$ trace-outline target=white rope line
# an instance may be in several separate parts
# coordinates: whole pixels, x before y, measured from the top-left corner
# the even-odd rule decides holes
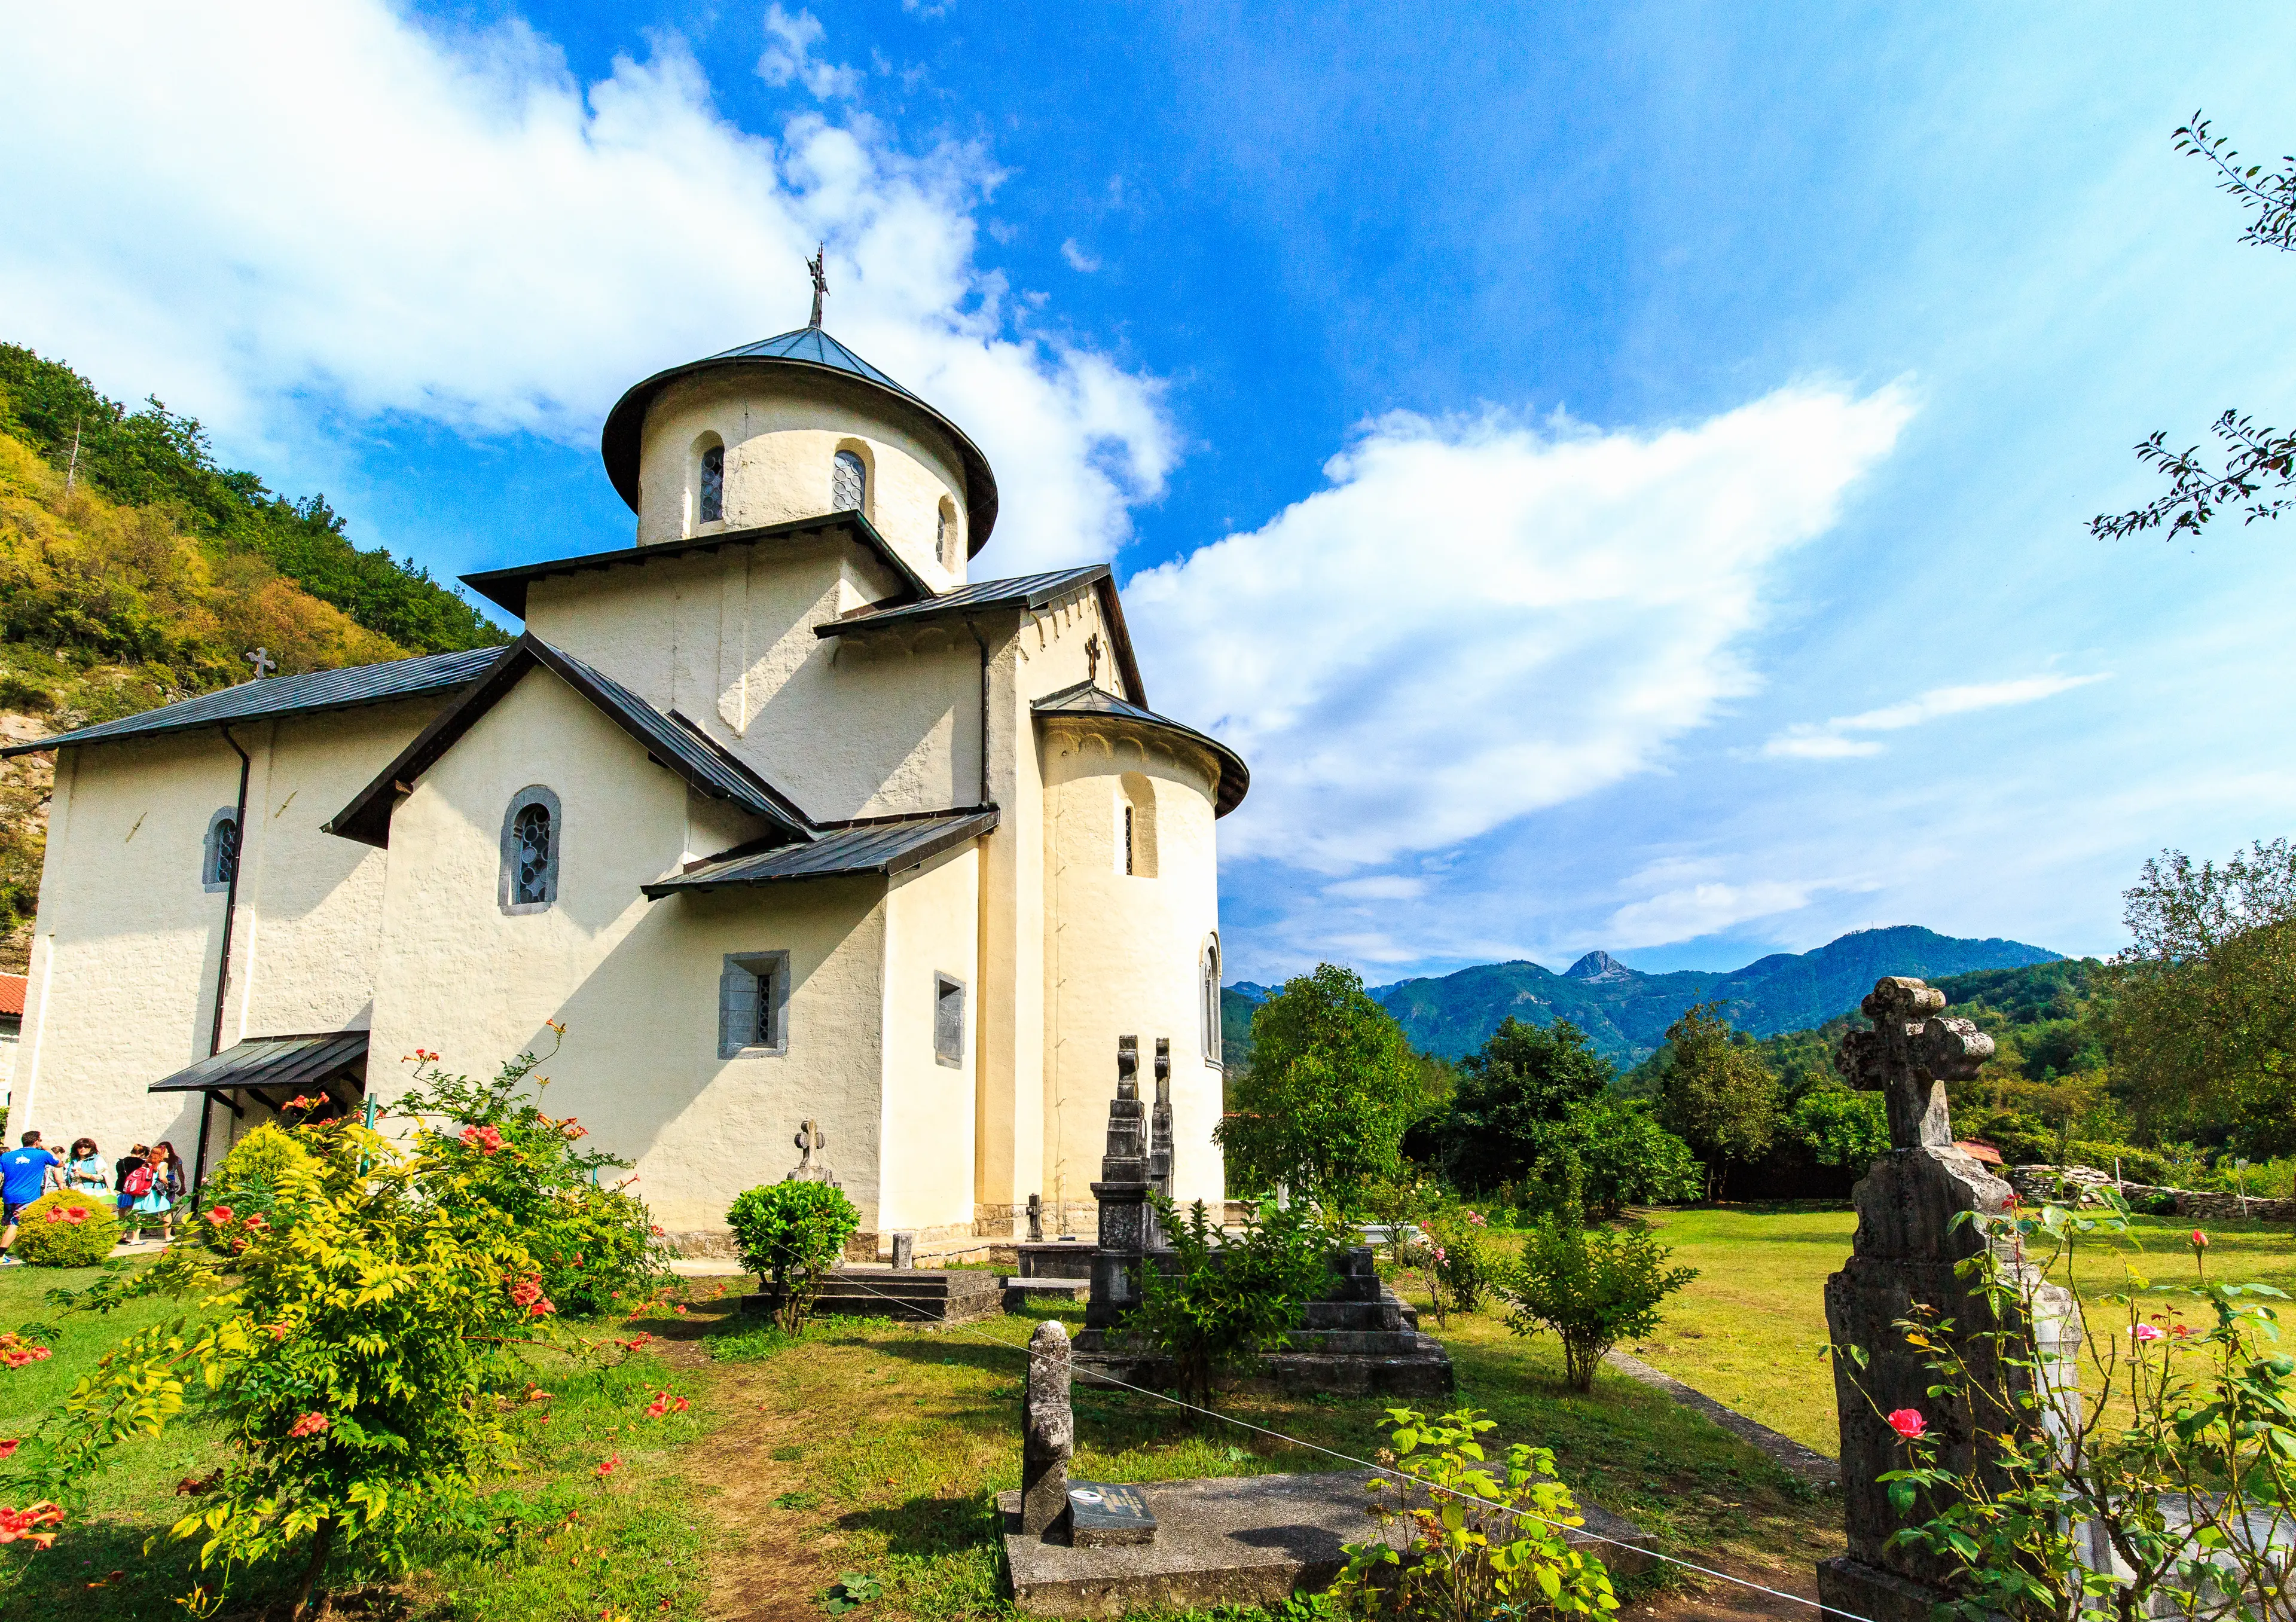
[[[1519,1508],[1447,1487],[1439,1487],[1393,1468],[1332,1449],[1088,1369],[1074,1372],[1087,1383],[1132,1391],[1195,1413],[1203,1414],[1295,1446],[1357,1465],[1390,1479],[1526,1520],[1595,1542],[1637,1552],[1695,1573],[1843,1618],[1843,1622],[1871,1622],[1854,1613],[1674,1556],[1651,1545],[1608,1537],[1580,1526],[1573,1527]],[[973,1325],[947,1325],[954,1334],[978,1333],[986,1344],[1037,1356],[1028,1344],[1004,1339]],[[834,1275],[868,1294],[906,1308],[929,1322],[931,1315],[914,1304],[871,1288],[842,1270]]]

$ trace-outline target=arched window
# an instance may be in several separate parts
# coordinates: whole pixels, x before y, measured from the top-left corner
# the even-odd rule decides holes
[[[223,892],[230,889],[235,877],[240,857],[240,831],[235,807],[225,807],[212,814],[205,839],[202,859],[202,886],[207,892]]]
[[[943,497],[938,507],[936,545],[937,554],[944,569],[953,571],[958,567],[958,531],[953,503]]]
[[[697,498],[697,521],[703,523],[721,521],[724,516],[725,447],[722,444],[711,445],[702,452],[700,461]]]
[[[1202,1021],[1202,1051],[1207,1063],[1218,1067],[1222,1061],[1221,963],[1218,938],[1216,933],[1207,938],[1201,954],[1200,968]]]
[[[546,911],[556,900],[563,824],[557,796],[545,786],[532,785],[513,796],[506,811],[503,831],[500,903],[504,913],[514,915]]]
[[[840,450],[835,454],[832,470],[832,511],[864,511],[866,493],[866,470],[861,456],[853,450]]]
[[[1153,787],[1141,773],[1122,773],[1118,782],[1117,815],[1117,871],[1128,876],[1155,877],[1158,871],[1156,815]]]

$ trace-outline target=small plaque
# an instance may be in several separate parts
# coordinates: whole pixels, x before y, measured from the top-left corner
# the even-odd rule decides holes
[[[1085,1547],[1148,1544],[1154,1541],[1158,1525],[1141,1491],[1135,1486],[1071,1481],[1068,1489],[1072,1546]]]

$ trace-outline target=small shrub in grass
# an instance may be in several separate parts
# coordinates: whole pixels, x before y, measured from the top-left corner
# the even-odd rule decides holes
[[[266,1122],[239,1140],[202,1183],[199,1199],[202,1210],[221,1208],[242,1218],[258,1215],[272,1226],[291,1222],[291,1212],[283,1205],[282,1197],[291,1171],[309,1169],[313,1159],[288,1130]],[[227,1256],[243,1235],[231,1225],[200,1222],[189,1226],[210,1250]]]
[[[1279,1346],[1329,1280],[1328,1252],[1340,1236],[1312,1208],[1299,1204],[1283,1210],[1267,1201],[1247,1216],[1242,1233],[1223,1238],[1199,1200],[1183,1219],[1171,1201],[1152,1192],[1150,1196],[1177,1265],[1172,1272],[1146,1267],[1141,1304],[1125,1320],[1124,1327],[1176,1364],[1184,1395],[1201,1407],[1210,1407],[1215,1377]]]
[[[13,1255],[29,1265],[62,1267],[82,1267],[98,1265],[109,1257],[121,1233],[111,1198],[61,1191],[44,1195],[20,1212]]]
[[[1401,1521],[1410,1532],[1407,1561],[1386,1540],[1345,1546],[1349,1562],[1329,1593],[1337,1615],[1446,1622],[1540,1613],[1601,1618],[1619,1606],[1604,1564],[1569,1545],[1562,1528],[1584,1524],[1570,1489],[1555,1477],[1552,1451],[1519,1443],[1509,1447],[1503,1465],[1488,1462],[1480,1438],[1496,1424],[1466,1407],[1431,1421],[1408,1409],[1390,1409],[1382,1425],[1391,1432],[1379,1460],[1406,1479],[1382,1475],[1369,1484],[1382,1528]]]
[[[1497,1291],[1510,1304],[1509,1328],[1520,1335],[1554,1331],[1563,1343],[1568,1380],[1578,1391],[1590,1391],[1603,1356],[1621,1339],[1648,1335],[1660,1322],[1659,1303],[1698,1276],[1696,1268],[1665,1266],[1671,1251],[1644,1228],[1588,1232],[1565,1214],[1545,1216],[1529,1231],[1520,1260]]]
[[[777,1319],[783,1332],[795,1335],[802,1327],[824,1274],[834,1269],[841,1258],[845,1242],[858,1227],[859,1214],[840,1188],[823,1182],[785,1182],[751,1188],[737,1197],[729,1209],[727,1222],[739,1247],[743,1266],[781,1291]]]

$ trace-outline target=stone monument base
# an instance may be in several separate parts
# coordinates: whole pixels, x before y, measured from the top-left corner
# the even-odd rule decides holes
[[[1844,1554],[1819,1562],[1816,1567],[1818,1596],[1822,1605],[1821,1622],[1928,1622],[1935,1607],[1948,1596],[1899,1575],[1874,1567]]]
[[[1315,1592],[1328,1586],[1344,1565],[1343,1543],[1370,1541],[1380,1534],[1367,1487],[1372,1471],[1168,1481],[1138,1486],[1159,1528],[1153,1543],[1083,1548],[1020,1535],[1020,1494],[1008,1491],[998,1497],[1016,1608],[1026,1615],[1063,1618],[1114,1618],[1142,1610],[1203,1610],[1224,1604],[1274,1606],[1298,1591]],[[1619,1517],[1582,1503],[1586,1527],[1570,1534],[1570,1540],[1602,1559],[1616,1577],[1637,1574],[1654,1563],[1648,1554],[1592,1541],[1587,1532],[1628,1543],[1644,1541],[1638,1528]],[[1404,1529],[1393,1525],[1389,1538],[1403,1547]]]
[[[897,1322],[936,1325],[968,1323],[1003,1314],[1005,1296],[1003,1282],[995,1274],[978,1270],[895,1269],[889,1266],[848,1266],[826,1276],[809,1310],[816,1315],[890,1318]],[[782,1293],[768,1282],[763,1290],[741,1298],[742,1311],[767,1315],[780,1309]]]

